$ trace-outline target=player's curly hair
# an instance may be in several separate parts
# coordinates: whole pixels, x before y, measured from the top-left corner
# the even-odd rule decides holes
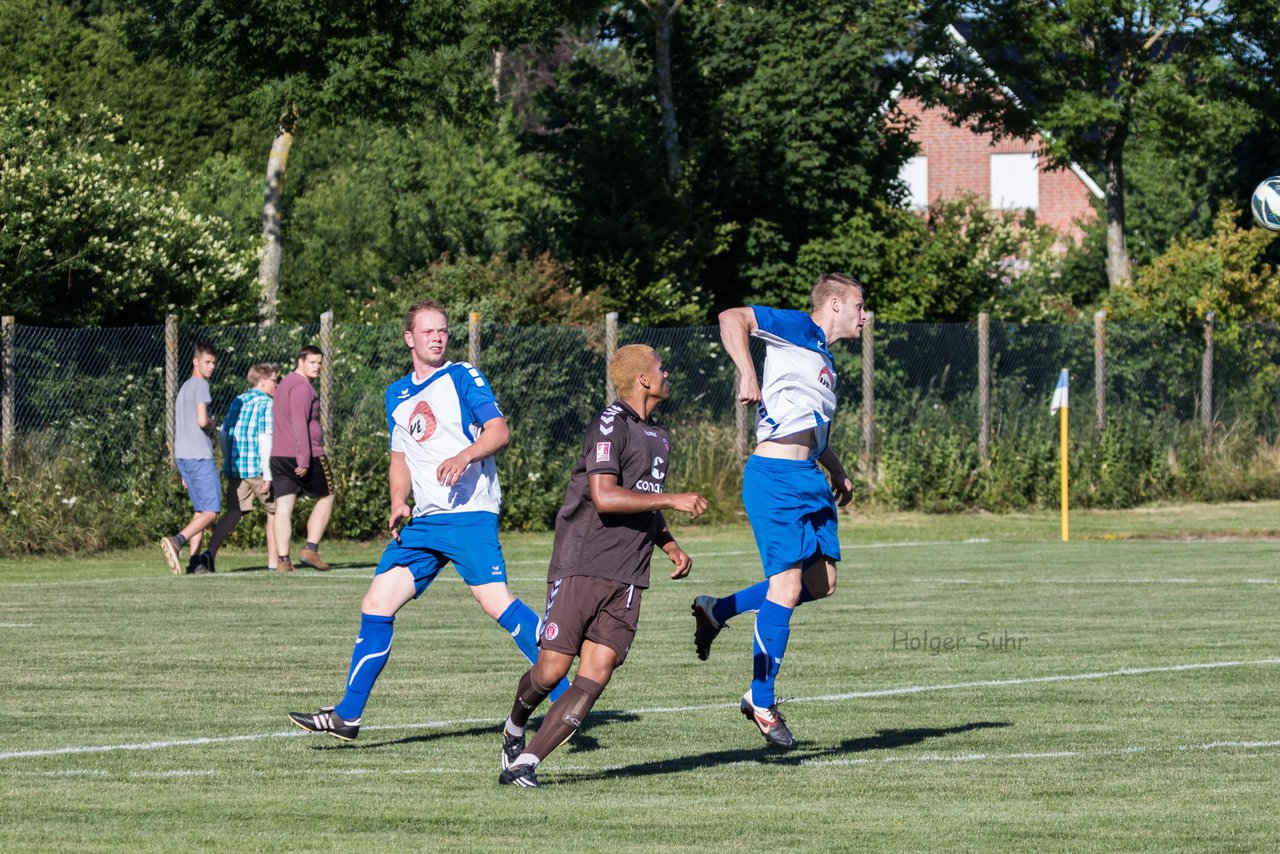
[[[657,355],[655,350],[648,345],[632,344],[621,347],[614,353],[609,365],[609,376],[619,395],[624,397],[634,391],[639,375],[651,368]]]

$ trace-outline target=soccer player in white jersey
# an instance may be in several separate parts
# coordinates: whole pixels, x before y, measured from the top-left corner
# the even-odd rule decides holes
[[[386,547],[361,606],[361,626],[354,646],[344,696],[336,707],[325,707],[314,713],[290,712],[290,719],[301,728],[349,740],[356,738],[369,695],[390,654],[395,614],[411,600],[420,596],[450,560],[485,612],[507,630],[530,664],[537,660],[540,620],[535,612],[511,594],[506,582],[506,568],[497,534],[501,494],[493,455],[509,442],[508,427],[485,376],[467,362],[451,363],[445,358],[448,336],[445,312],[438,303],[423,300],[408,308],[403,338],[412,355],[413,372],[389,385],[386,392],[386,411],[390,436],[390,511],[388,527],[393,539]],[[557,698],[569,685],[563,679],[551,695]]]
[[[798,605],[833,594],[840,551],[837,529],[836,499],[842,507],[852,498],[852,484],[839,458],[827,444],[836,404],[836,374],[829,346],[835,341],[858,337],[867,320],[861,283],[848,275],[832,273],[821,276],[811,294],[811,313],[756,306],[728,309],[719,316],[722,342],[739,371],[738,402],[756,406],[756,448],[744,468],[742,496],[763,563],[765,580],[725,597],[697,596],[692,606],[695,623],[695,651],[705,661],[712,641],[728,620],[745,611],[757,611],[753,648],[753,676],[739,707],[770,744],[787,750],[797,744],[777,709],[775,683],[789,637],[791,615]],[[763,385],[759,382],[748,346],[752,335],[766,342]],[[818,464],[831,474],[829,484]]]

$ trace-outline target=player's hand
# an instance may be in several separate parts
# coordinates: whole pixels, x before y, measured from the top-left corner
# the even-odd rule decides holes
[[[268,481],[264,481],[259,488],[259,492],[264,496],[269,496],[272,486],[272,482]]]
[[[697,493],[679,493],[672,496],[672,509],[688,513],[691,520],[696,518],[708,508],[708,501],[701,495]]]
[[[469,465],[471,461],[463,452],[442,462],[437,470],[437,478],[439,483],[444,486],[451,486],[455,484]]]
[[[739,403],[743,405],[754,405],[759,404],[762,398],[757,379],[753,371],[751,375],[743,374],[739,381],[737,398]]]
[[[677,545],[673,541],[664,551],[675,566],[675,570],[670,574],[670,578],[674,580],[683,578],[689,575],[692,567],[692,558]]]
[[[389,517],[388,526],[389,531],[397,543],[400,542],[400,535],[399,530],[400,522],[409,518],[412,512],[407,503],[401,502],[393,506]]]
[[[850,479],[846,476],[840,476],[832,478],[833,497],[837,502],[838,506],[843,507],[850,503],[853,496],[853,485]]]
[[[299,466],[294,468],[295,475],[299,478],[304,478],[309,470],[309,467],[303,467]]]

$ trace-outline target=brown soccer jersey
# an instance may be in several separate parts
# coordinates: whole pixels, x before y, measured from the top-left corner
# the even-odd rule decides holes
[[[554,544],[548,576],[548,582],[574,575],[602,577],[641,588],[649,587],[649,562],[662,522],[662,515],[656,511],[627,514],[599,514],[591,502],[588,479],[593,474],[612,474],[622,487],[633,491],[664,493],[670,450],[669,436],[663,428],[642,419],[620,399],[601,411],[587,428],[582,454],[574,466],[565,499],[556,518]]]

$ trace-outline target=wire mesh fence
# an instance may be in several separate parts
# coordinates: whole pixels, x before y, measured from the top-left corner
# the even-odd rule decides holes
[[[864,349],[856,340],[834,345],[842,410],[831,436],[849,471],[858,472],[867,494],[900,507],[986,506],[1016,464],[1028,483],[1007,505],[1051,505],[1056,489],[1052,461],[1057,431],[1047,407],[1060,369],[1069,369],[1072,389],[1071,431],[1080,451],[1082,477],[1106,478],[1107,454],[1174,457],[1183,449],[1226,437],[1258,447],[1274,446],[1280,426],[1280,328],[1262,325],[1183,330],[1147,323],[1010,324],[1001,322],[936,324],[876,322],[871,383],[860,387]],[[7,324],[4,337],[5,371],[0,376],[7,477],[75,450],[79,464],[91,466],[103,487],[126,492],[154,475],[157,462],[164,462],[168,397],[188,375],[193,344],[206,339],[220,350],[211,390],[215,418],[245,389],[248,366],[265,360],[289,372],[300,345],[318,343],[321,324],[213,327],[175,324],[177,340],[167,340],[164,326],[109,329],[51,329]],[[481,322],[472,337],[454,332],[448,356],[457,361],[473,356],[488,377],[511,427],[512,442],[499,459],[511,524],[536,527],[548,521],[589,418],[607,401],[606,323],[581,327],[514,327]],[[382,395],[387,384],[411,367],[400,326],[335,324],[322,392],[331,422],[338,487],[380,503],[385,489],[386,426]],[[657,328],[623,325],[617,329],[617,344],[647,343],[659,351],[670,374],[671,398],[657,414],[705,459],[703,477],[731,477],[751,425],[737,407],[735,373],[715,327]],[[1121,499],[1101,488],[1081,493],[1081,502],[1130,503],[1153,495],[1152,488]],[[874,417],[859,418],[860,405]]]

